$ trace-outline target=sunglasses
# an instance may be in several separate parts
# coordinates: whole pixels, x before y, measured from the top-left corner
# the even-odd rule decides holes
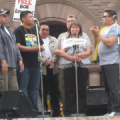
[[[109,17],[111,16],[103,16],[103,18]]]
[[[9,17],[9,15],[2,15],[4,18]]]
[[[49,31],[49,29],[41,29],[41,31]]]

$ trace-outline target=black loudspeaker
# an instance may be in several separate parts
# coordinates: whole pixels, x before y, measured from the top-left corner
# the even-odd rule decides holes
[[[102,105],[107,105],[108,103],[108,97],[105,91],[105,88],[103,87],[89,87],[91,88],[87,88],[87,105],[91,106],[92,104],[92,106],[96,105],[94,106],[99,105],[97,106]]]
[[[30,117],[34,114],[33,113],[35,110],[31,102],[30,101],[22,91],[6,91],[4,92],[0,92],[0,107],[1,117],[14,118],[29,117]]]

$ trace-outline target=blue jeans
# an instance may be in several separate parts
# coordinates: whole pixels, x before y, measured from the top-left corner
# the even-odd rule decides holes
[[[17,69],[17,74],[19,89],[23,91],[26,96],[27,94],[29,98],[35,107],[38,112],[38,97],[37,97],[38,95],[40,83],[40,68],[24,68],[24,71],[20,73],[18,70],[19,70],[19,65]]]

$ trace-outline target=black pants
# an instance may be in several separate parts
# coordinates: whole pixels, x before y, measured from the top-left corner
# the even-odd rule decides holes
[[[50,97],[50,101],[51,107],[53,111],[54,116],[55,115],[59,115],[60,113],[59,98],[59,94],[58,79],[58,74],[53,75],[52,69],[49,69],[47,66],[46,70],[47,68],[47,75],[43,75],[43,83],[44,97],[44,104],[46,111],[48,109],[47,100],[47,95],[49,91]]]
[[[75,68],[67,68],[65,69],[64,70],[64,78],[65,94],[65,100],[63,108],[63,111],[65,116],[69,116],[71,114],[77,113],[76,108],[76,92],[75,77]],[[77,69],[78,77],[78,98],[79,106],[78,104],[79,109],[79,113],[83,113],[86,114],[86,89],[88,77],[88,69],[86,68],[82,68],[78,67]]]
[[[109,65],[105,65],[101,67],[102,69],[102,70],[104,77],[104,82],[107,94],[109,99],[108,106],[108,111],[110,112],[114,111],[115,112],[120,112],[120,108],[119,103],[120,102],[119,95],[119,87],[118,89],[119,85],[119,65],[117,64],[113,64]]]

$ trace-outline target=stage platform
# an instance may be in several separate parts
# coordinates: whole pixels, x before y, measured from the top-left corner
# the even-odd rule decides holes
[[[91,117],[88,116],[86,117],[78,117],[79,118],[77,119],[77,117],[63,117],[51,118],[23,118],[13,119],[11,120],[120,120],[120,116],[115,116],[111,117],[105,116],[93,116],[95,117],[91,116],[93,117],[89,116]]]

